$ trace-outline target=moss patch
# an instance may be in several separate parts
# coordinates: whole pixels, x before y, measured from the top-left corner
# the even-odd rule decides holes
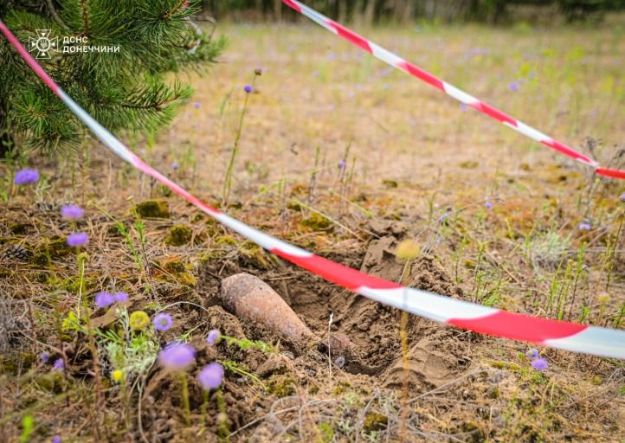
[[[140,203],[135,206],[135,211],[138,216],[145,218],[169,218],[170,214],[169,207],[167,202],[163,200],[147,200]]]
[[[332,222],[328,218],[321,214],[314,212],[307,218],[301,221],[301,225],[310,228],[314,230],[326,230],[332,226]]]
[[[386,428],[388,424],[388,417],[382,414],[375,412],[371,412],[366,415],[363,425],[363,429],[367,432],[371,432],[378,431],[382,430]]]
[[[269,382],[268,387],[268,391],[273,394],[280,398],[295,394],[295,381],[292,377],[284,375],[278,375],[273,377]]]
[[[172,246],[181,246],[190,243],[193,235],[193,232],[191,228],[185,225],[180,224],[172,227],[169,232],[165,241],[166,244]]]

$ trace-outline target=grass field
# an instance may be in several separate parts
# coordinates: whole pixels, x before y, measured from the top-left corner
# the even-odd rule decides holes
[[[58,434],[66,441],[562,441],[625,442],[625,367],[624,362],[539,348],[550,367],[544,371],[532,369],[525,344],[454,330],[412,316],[408,323],[407,372],[402,361],[399,312],[345,292],[280,261],[224,229],[90,141],[85,151],[52,159],[32,156],[43,177],[33,189],[13,186],[14,164],[3,163],[0,218],[0,441],[46,441]],[[383,64],[319,28],[303,25],[223,25],[217,32],[228,36],[231,45],[210,73],[182,76],[197,91],[171,127],[152,139],[123,136],[133,149],[209,203],[223,206],[227,166],[233,161],[227,212],[249,224],[352,267],[438,293],[514,311],[616,328],[625,328],[625,273],[622,232],[625,207],[624,182],[597,179],[589,170],[460,105],[439,92]],[[509,29],[415,25],[405,29],[379,28],[362,33],[462,89],[611,166],[625,165],[625,27],[615,24],[598,28],[533,29],[525,25]],[[354,345],[355,363],[333,360],[316,349],[300,347],[263,326],[242,321],[220,306],[220,280],[238,272],[255,274],[275,289],[318,337],[344,333]],[[183,387],[154,363],[157,348],[181,336],[196,346],[198,364],[218,360],[227,367],[223,387],[207,397],[189,380],[190,412],[185,411]],[[175,327],[164,333],[140,333],[141,341],[117,343],[108,332],[122,336],[126,324],[111,311],[93,309],[93,294],[104,289],[128,291],[130,298],[123,310],[172,313]],[[58,207],[68,201],[83,205],[88,215],[75,226],[59,218]],[[82,255],[64,246],[64,236],[78,227],[91,236]],[[417,244],[419,253],[405,265],[395,259],[395,248],[406,239]],[[210,347],[203,338],[214,327],[233,338]],[[167,215],[146,211],[152,201],[168,207]],[[50,367],[60,357],[65,363],[63,372]],[[112,380],[113,370],[125,372],[121,382]],[[243,86],[254,82],[254,92],[246,96]],[[42,351],[50,354],[49,363],[40,361]],[[125,357],[115,361],[113,347]]]

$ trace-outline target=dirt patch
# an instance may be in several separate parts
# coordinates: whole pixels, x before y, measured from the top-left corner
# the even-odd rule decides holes
[[[202,268],[200,280],[203,284],[201,292],[206,293],[209,304],[217,304],[220,280],[225,277],[243,271],[253,274],[265,281],[286,301],[302,320],[321,340],[317,350],[300,349],[294,343],[283,343],[264,326],[247,322],[243,324],[230,314],[222,318],[228,320],[224,326],[220,325],[220,318],[211,317],[212,324],[225,330],[231,329],[239,336],[281,344],[306,367],[327,357],[328,323],[332,314],[331,339],[336,340],[345,335],[353,344],[353,353],[346,360],[335,357],[335,364],[348,374],[373,376],[381,386],[396,387],[401,373],[401,351],[399,343],[399,311],[341,289],[298,269],[277,267],[268,270],[251,267],[249,262],[234,258],[217,268],[209,263]],[[414,387],[429,388],[442,385],[467,370],[471,363],[467,353],[472,335],[448,329],[411,315],[409,326],[410,359],[409,363],[410,381]],[[371,241],[365,250],[331,258],[371,274],[395,281],[399,280],[404,265],[395,260],[394,251],[398,242],[397,236],[388,235]],[[409,279],[413,287],[462,298],[462,290],[454,284],[441,266],[431,256],[420,257],[412,266]],[[250,368],[257,367],[259,362],[244,361]]]

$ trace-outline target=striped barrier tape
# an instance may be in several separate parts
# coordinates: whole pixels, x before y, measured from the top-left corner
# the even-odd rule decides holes
[[[613,169],[601,167],[599,163],[569,146],[552,138],[517,119],[442,80],[384,48],[325,16],[296,0],[281,0],[288,6],[334,34],[346,40],[377,58],[393,67],[409,74],[450,96],[460,102],[530,138],[579,162],[594,169],[595,173],[601,176],[621,179],[625,179],[625,170]]]
[[[142,172],[152,177],[195,206],[227,227],[279,257],[335,284],[368,298],[431,320],[484,334],[539,344],[556,348],[602,356],[625,359],[625,331],[584,325],[509,312],[399,285],[393,282],[369,275],[321,257],[255,229],[206,204],[144,162],[91,116],[61,89],[21,44],[0,19],[0,30],[28,65],[37,75],[94,134],[110,150]]]

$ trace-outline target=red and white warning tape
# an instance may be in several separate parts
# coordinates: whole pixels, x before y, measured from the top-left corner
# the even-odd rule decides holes
[[[29,66],[40,78],[96,136],[105,146],[139,170],[152,177],[195,206],[224,225],[274,254],[333,283],[374,300],[432,320],[485,334],[529,342],[572,351],[625,359],[625,331],[590,326],[513,313],[407,287],[366,274],[321,257],[255,229],[206,204],[144,162],[91,116],[61,89],[21,44],[1,20],[0,30]]]
[[[519,120],[513,118],[502,111],[480,100],[431,74],[426,71],[338,23],[296,0],[281,0],[287,5],[331,32],[341,37],[386,63],[417,78],[435,88],[440,90],[457,100],[487,116],[538,142],[594,169],[595,173],[601,176],[621,179],[625,179],[625,170],[613,169],[601,167],[599,163],[587,156],[533,128]]]

